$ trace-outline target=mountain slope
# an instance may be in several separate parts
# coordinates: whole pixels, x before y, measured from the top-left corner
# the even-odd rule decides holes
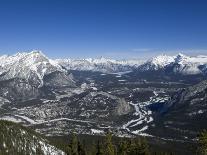
[[[5,55],[0,57],[0,66],[1,70],[0,79],[1,81],[5,80],[9,80],[15,78],[23,79],[32,84],[38,87],[43,87],[44,83],[43,79],[45,75],[48,75],[54,72],[61,72],[66,74],[67,72],[59,65],[54,61],[49,59],[43,54],[39,51],[33,51],[29,53],[18,53],[14,55],[10,56]],[[72,79],[70,82],[72,83]]]
[[[14,55],[10,56],[5,55],[0,57],[0,96],[1,96],[7,99],[15,101],[20,99],[23,100],[36,98],[41,97],[47,97],[49,92],[51,95],[51,90],[47,89],[47,87],[66,87],[64,86],[74,87],[75,83],[72,77],[68,71],[64,69],[54,61],[47,58],[45,55],[38,51],[33,51],[29,53],[18,53]]]
[[[144,72],[147,71],[156,71],[161,70],[169,74],[169,73],[185,75],[190,75],[205,74],[206,68],[205,70],[205,66],[207,63],[207,56],[196,56],[192,57],[184,55],[180,53],[179,55],[173,56],[161,55],[151,59],[152,60],[149,60],[145,63],[139,66],[137,70],[140,71]]]
[[[85,59],[59,59],[55,60],[56,62],[64,67],[69,70],[89,71],[97,71],[107,73],[112,73],[119,72],[130,71],[134,68],[138,66],[144,62],[141,60],[119,60],[107,59],[102,57],[98,59],[91,59],[93,58]]]
[[[200,83],[185,89],[181,90],[173,96],[171,100],[165,104],[170,107],[166,113],[157,118],[157,122],[155,124],[155,128],[156,129],[152,128],[152,132],[153,134],[165,137],[171,138],[176,137],[180,139],[184,139],[186,140],[196,138],[197,134],[204,129],[206,129],[207,127],[206,121],[207,117],[207,81],[204,81]],[[165,131],[167,132],[162,132]]]
[[[147,60],[137,60],[139,59],[131,60],[116,60],[103,58],[103,57],[99,59],[91,59],[93,58],[85,59],[58,59],[54,60],[56,63],[60,65],[69,70],[88,71],[96,71],[106,73],[116,73],[120,72],[133,71],[135,70],[139,72],[161,71],[168,74],[192,75],[205,74],[206,74],[207,70],[206,68],[207,62],[207,56],[187,56],[183,54],[179,53],[178,55],[172,56],[164,55],[160,55],[151,59]]]
[[[0,123],[0,154],[9,155],[13,154],[18,155],[32,155],[36,154],[43,155],[64,155],[65,153],[59,150],[53,146],[49,144],[47,140],[43,138],[38,134],[37,134],[33,131],[21,126],[21,125],[6,121],[1,120]]]

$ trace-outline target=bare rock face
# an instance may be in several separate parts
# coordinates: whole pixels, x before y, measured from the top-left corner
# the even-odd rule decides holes
[[[182,106],[180,105],[187,104],[191,105],[193,104],[192,101],[193,100],[197,98],[203,100],[205,98],[206,98],[207,85],[207,81],[206,80],[201,82],[200,83],[195,85],[182,90],[177,94],[176,94],[173,96],[171,101],[170,102],[174,103],[174,106],[177,107]]]
[[[35,98],[42,96],[44,96],[44,92],[43,92],[34,85],[33,85],[26,81],[22,79],[15,78],[13,79],[12,79],[4,81],[0,81],[0,92],[1,96],[8,99],[12,101],[23,100],[25,100]]]
[[[63,72],[56,71],[56,72],[51,73],[45,76],[43,80],[44,82],[44,86],[53,87],[64,87],[66,86],[75,87],[75,83],[72,78],[71,74],[67,73],[63,73]]]
[[[116,108],[115,110],[115,114],[118,115],[125,115],[131,112],[132,110],[132,108],[129,103],[127,103],[125,99],[121,98],[120,98],[118,102],[119,103]]]

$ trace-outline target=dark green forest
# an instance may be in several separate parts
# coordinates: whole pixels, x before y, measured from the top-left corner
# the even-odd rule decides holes
[[[109,131],[104,137],[102,136],[93,136],[81,135],[77,135],[73,133],[69,136],[70,138],[66,140],[64,140],[57,138],[51,138],[50,141],[60,149],[61,149],[69,155],[182,155],[186,154],[187,155],[189,151],[190,153],[188,154],[197,155],[207,155],[207,131],[205,130],[199,134],[196,142],[188,145],[184,147],[180,145],[185,145],[184,143],[175,145],[170,144],[164,145],[160,147],[156,143],[153,147],[149,142],[151,141],[145,137],[127,138],[123,138],[113,137],[111,133]],[[182,150],[176,151],[176,150],[179,145],[181,149]],[[171,148],[169,149],[166,148]]]
[[[68,155],[192,155],[207,155],[207,129],[200,133],[194,143],[187,145],[185,143],[161,142],[156,140],[152,143],[153,139],[147,137],[143,137],[139,136],[131,138],[122,138],[113,136],[112,132],[107,132],[105,136],[87,135],[78,135],[74,132],[67,136],[54,137],[46,137],[37,133],[30,128],[24,127],[19,124],[6,121],[0,121],[0,155],[25,155],[29,154],[40,155],[44,154],[39,145],[39,139],[49,144],[54,146],[60,150],[64,151]],[[30,145],[36,145],[36,150],[32,150]],[[4,144],[8,147],[5,150]],[[18,145],[12,145],[14,142]]]

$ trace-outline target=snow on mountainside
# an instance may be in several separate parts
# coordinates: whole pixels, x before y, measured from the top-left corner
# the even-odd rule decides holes
[[[119,60],[107,59],[102,57],[98,59],[87,58],[89,59],[56,59],[55,61],[67,69],[72,70],[77,70],[98,71],[108,73],[121,72],[126,71],[130,71],[134,68],[142,64],[145,61],[139,60]]]
[[[173,56],[161,55],[156,57],[155,57],[149,60],[142,65],[140,67],[141,70],[157,70],[161,68],[163,68],[171,63],[175,62],[174,61],[174,57]]]
[[[179,53],[178,55],[174,56],[161,55],[151,59],[146,62],[138,67],[138,70],[145,71],[162,70],[166,70],[170,72],[177,73],[185,75],[189,75],[205,73],[206,71],[205,66],[207,63],[207,56],[196,56],[192,57]]]
[[[65,155],[66,153],[49,144],[48,140],[47,140],[32,130],[28,128],[22,126],[18,124],[6,121],[0,120],[0,154],[21,155],[32,155],[36,154],[41,155]]]
[[[55,61],[62,66],[69,70],[91,71],[98,71],[106,73],[111,73],[128,71],[132,71],[135,69],[138,71],[149,71],[166,70],[175,73],[183,74],[186,75],[199,74],[207,72],[206,69],[207,60],[207,56],[194,56],[194,57],[183,55],[185,54],[178,53],[180,54],[174,56],[160,55],[151,59],[146,61],[144,60],[116,60],[103,58],[97,59],[87,58],[89,59],[56,59]]]
[[[43,86],[43,78],[44,76],[54,72],[60,72],[64,73],[68,72],[64,69],[70,70],[91,71],[97,71],[107,73],[115,73],[119,72],[132,71],[135,69],[139,71],[147,71],[166,70],[174,73],[187,74],[195,74],[206,73],[207,71],[206,67],[207,63],[207,56],[196,56],[192,57],[184,55],[179,53],[178,55],[174,56],[160,55],[151,59],[146,61],[137,59],[127,60],[116,60],[103,58],[103,57],[95,59],[90,58],[86,59],[57,59],[53,60],[48,58],[42,53],[39,51],[33,51],[29,53],[22,52],[24,53],[18,53],[14,55],[10,56],[6,55],[0,56],[0,80],[6,80],[14,78],[20,78],[25,79],[29,81],[35,82],[39,87]]]
[[[40,87],[43,85],[43,78],[46,74],[47,75],[56,71],[61,72],[66,72],[63,68],[54,61],[47,58],[44,54],[39,51],[33,51],[29,53],[18,53],[12,56],[4,55],[0,57],[0,68],[1,70],[0,75],[0,79],[3,80],[7,80],[15,78],[19,78],[27,80],[29,82],[33,81],[32,82]]]
[[[174,56],[161,55],[146,61],[136,59],[132,60],[119,60],[107,59],[102,57],[98,59],[91,59],[93,58],[85,59],[57,59],[53,60],[48,58],[42,53],[38,51],[33,51],[29,53],[18,53],[14,55],[10,56],[6,55],[0,56],[0,81],[8,80],[16,78],[23,79],[32,84],[33,85],[40,87],[44,85],[44,80],[49,78],[50,82],[47,81],[47,85],[51,83],[51,79],[57,86],[62,84],[67,85],[67,83],[73,83],[73,81],[67,74],[67,70],[93,71],[97,71],[107,73],[114,73],[130,71],[136,70],[139,71],[153,71],[162,70],[166,72],[186,75],[203,74],[207,74],[207,56],[196,56],[192,57],[181,54]],[[55,74],[56,77],[54,78],[51,74]]]

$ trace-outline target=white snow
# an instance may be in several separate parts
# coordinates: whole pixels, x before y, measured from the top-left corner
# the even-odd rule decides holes
[[[22,120],[11,116],[5,116],[1,118],[0,119],[1,120],[5,120],[14,122],[18,123],[22,122]]]
[[[186,75],[199,74],[203,72],[199,67],[199,66],[207,64],[207,56],[187,56],[183,54],[179,53],[178,55],[173,56],[161,55],[153,58],[144,63],[141,68],[143,70],[156,70],[165,68],[167,66],[171,65],[178,64],[179,66],[173,68],[173,72],[178,73],[180,73]]]
[[[19,115],[15,115],[15,117],[18,117],[24,120],[25,120],[31,124],[35,124],[37,122],[25,116]]]
[[[22,78],[27,80],[30,79],[37,78],[37,82],[39,79],[39,86],[42,86],[43,84],[43,79],[44,75],[57,71],[63,72],[66,70],[63,70],[61,66],[56,63],[56,61],[48,59],[41,51],[31,51],[33,52],[25,53],[27,52],[18,53],[14,55],[10,56],[6,55],[0,56],[0,63],[1,73],[6,73],[5,78],[7,79],[16,78],[14,77]]]
[[[91,129],[92,134],[100,134],[105,132],[102,130],[95,129]]]
[[[131,72],[134,68],[138,68],[142,65],[142,69],[147,70],[152,69],[157,70],[157,69],[166,67],[168,65],[177,63],[181,67],[173,69],[175,72],[179,72],[185,74],[198,74],[202,72],[199,67],[201,65],[207,65],[207,56],[200,55],[198,56],[187,56],[183,54],[179,53],[180,54],[174,56],[160,55],[149,60],[142,60],[138,59],[128,60],[118,60],[103,58],[103,57],[95,59],[91,58],[85,59],[57,59],[53,60],[48,58],[40,51],[33,51],[28,53],[24,52],[20,53],[10,56],[6,55],[0,56],[0,64],[1,70],[0,75],[9,71],[7,78],[10,78],[19,76],[26,79],[31,78],[34,73],[40,81],[40,86],[43,85],[43,76],[55,71],[66,71],[62,67],[63,65],[66,69],[73,70],[101,71],[99,72],[117,74],[117,77]],[[105,73],[100,75],[106,75]]]
[[[43,121],[32,123],[33,124],[43,124],[52,122],[65,121],[79,122],[86,123],[95,123],[91,121],[79,120],[75,119],[63,118],[58,118],[56,119],[49,120],[47,121]]]
[[[55,61],[59,64],[70,70],[80,70],[93,71],[97,71],[105,73],[118,73],[121,75],[125,74],[131,71],[133,69],[130,67],[133,67],[141,65],[144,61],[142,60],[119,60],[109,59],[101,57],[102,58],[92,59],[94,58],[82,59],[56,59]],[[103,76],[107,74],[101,74]]]
[[[158,56],[152,59],[151,62],[153,64],[156,66],[156,69],[160,67],[162,67],[168,65],[173,62],[174,62],[174,57],[169,56],[165,55],[161,55],[159,56]]]
[[[140,133],[144,134],[142,132],[148,129],[148,126],[145,126],[139,130],[132,131],[133,134],[142,134]]]

